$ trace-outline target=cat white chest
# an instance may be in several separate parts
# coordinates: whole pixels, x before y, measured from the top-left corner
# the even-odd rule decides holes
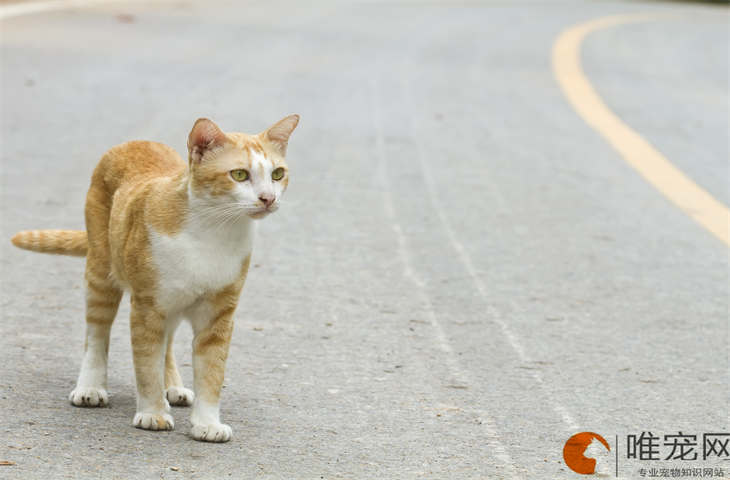
[[[252,221],[242,221],[235,225],[224,229],[219,229],[193,224],[186,225],[180,233],[170,236],[151,230],[149,233],[152,258],[159,276],[157,297],[161,307],[169,312],[186,308],[203,295],[220,290],[237,280],[241,273],[242,263],[251,252],[256,224]]]

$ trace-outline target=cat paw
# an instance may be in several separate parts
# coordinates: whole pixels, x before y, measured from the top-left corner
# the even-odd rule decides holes
[[[195,440],[209,442],[218,442],[216,443],[228,442],[232,436],[232,431],[231,427],[225,424],[216,423],[218,424],[200,425],[194,425],[191,431],[191,435]]]
[[[188,406],[192,405],[194,398],[194,394],[192,390],[182,387],[171,386],[166,391],[166,397],[170,405],[177,406]]]
[[[96,387],[77,387],[69,394],[69,400],[72,405],[82,407],[106,407],[109,403],[108,394],[105,389]]]
[[[137,428],[148,430],[172,430],[174,427],[174,421],[171,415],[164,413],[160,414],[150,413],[138,413],[135,414],[133,421],[133,426]]]

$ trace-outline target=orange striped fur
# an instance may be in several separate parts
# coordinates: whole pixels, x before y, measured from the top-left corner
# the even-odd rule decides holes
[[[255,219],[260,219],[275,211],[290,179],[285,159],[289,136],[297,125],[299,117],[291,114],[260,134],[224,133],[210,120],[198,119],[188,137],[188,162],[184,162],[172,148],[155,142],[133,141],[119,145],[106,152],[93,173],[85,209],[86,231],[40,230],[18,232],[11,240],[17,247],[37,252],[86,256],[86,337],[83,360],[77,384],[69,398],[73,405],[92,407],[108,405],[107,364],[110,331],[124,290],[131,292],[131,336],[137,387],[137,410],[132,423],[137,427],[156,431],[174,428],[170,405],[191,405],[192,438],[204,441],[229,441],[232,429],[219,420],[219,400],[233,324],[233,316],[250,264]],[[193,350],[194,392],[184,387],[171,346],[175,330],[183,318],[189,320],[194,330]]]
[[[76,256],[86,256],[88,245],[86,231],[62,230],[31,230],[29,231],[22,231],[13,236],[11,240],[14,245],[23,249],[44,253],[60,254]]]

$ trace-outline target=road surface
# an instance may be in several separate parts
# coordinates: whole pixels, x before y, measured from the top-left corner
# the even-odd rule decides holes
[[[640,468],[730,468],[729,461],[702,460],[702,433],[729,431],[728,246],[643,179],[572,107],[554,77],[551,54],[556,37],[571,26],[609,15],[647,13],[653,18],[603,29],[586,36],[580,58],[586,76],[607,107],[720,204],[728,206],[728,7],[676,2],[485,1],[481,2],[181,2],[99,3],[5,18],[1,23],[0,238],[28,228],[83,228],[83,203],[92,170],[105,149],[129,139],[154,139],[182,151],[194,119],[207,115],[225,130],[257,132],[290,112],[303,117],[288,147],[292,179],[281,210],[261,223],[251,270],[237,314],[222,402],[222,418],[234,428],[233,442],[221,445],[192,441],[187,409],[173,408],[177,429],[162,434],[132,428],[135,398],[126,299],[113,329],[110,356],[110,409],[78,409],[68,404],[83,350],[83,259],[30,254],[1,240],[0,441],[0,477],[15,478],[503,479],[579,478],[563,463],[562,446],[574,432],[599,432],[618,453],[620,478],[640,478]],[[699,460],[669,460],[643,461],[627,458],[627,435],[697,434]],[[184,381],[191,384],[191,331],[183,327],[175,340]]]

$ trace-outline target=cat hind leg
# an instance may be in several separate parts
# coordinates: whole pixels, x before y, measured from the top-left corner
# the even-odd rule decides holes
[[[171,406],[189,406],[193,404],[194,399],[194,395],[193,391],[184,387],[183,382],[177,367],[173,350],[173,342],[174,330],[170,332],[167,341],[167,349],[165,359],[165,389],[166,398]]]
[[[116,287],[108,275],[108,269],[97,263],[93,257],[88,259],[86,273],[86,332],[84,354],[81,367],[76,386],[70,394],[69,399],[72,405],[82,407],[103,407],[109,405],[109,399],[107,391],[107,362],[111,327],[116,315],[122,295],[122,290]]]

